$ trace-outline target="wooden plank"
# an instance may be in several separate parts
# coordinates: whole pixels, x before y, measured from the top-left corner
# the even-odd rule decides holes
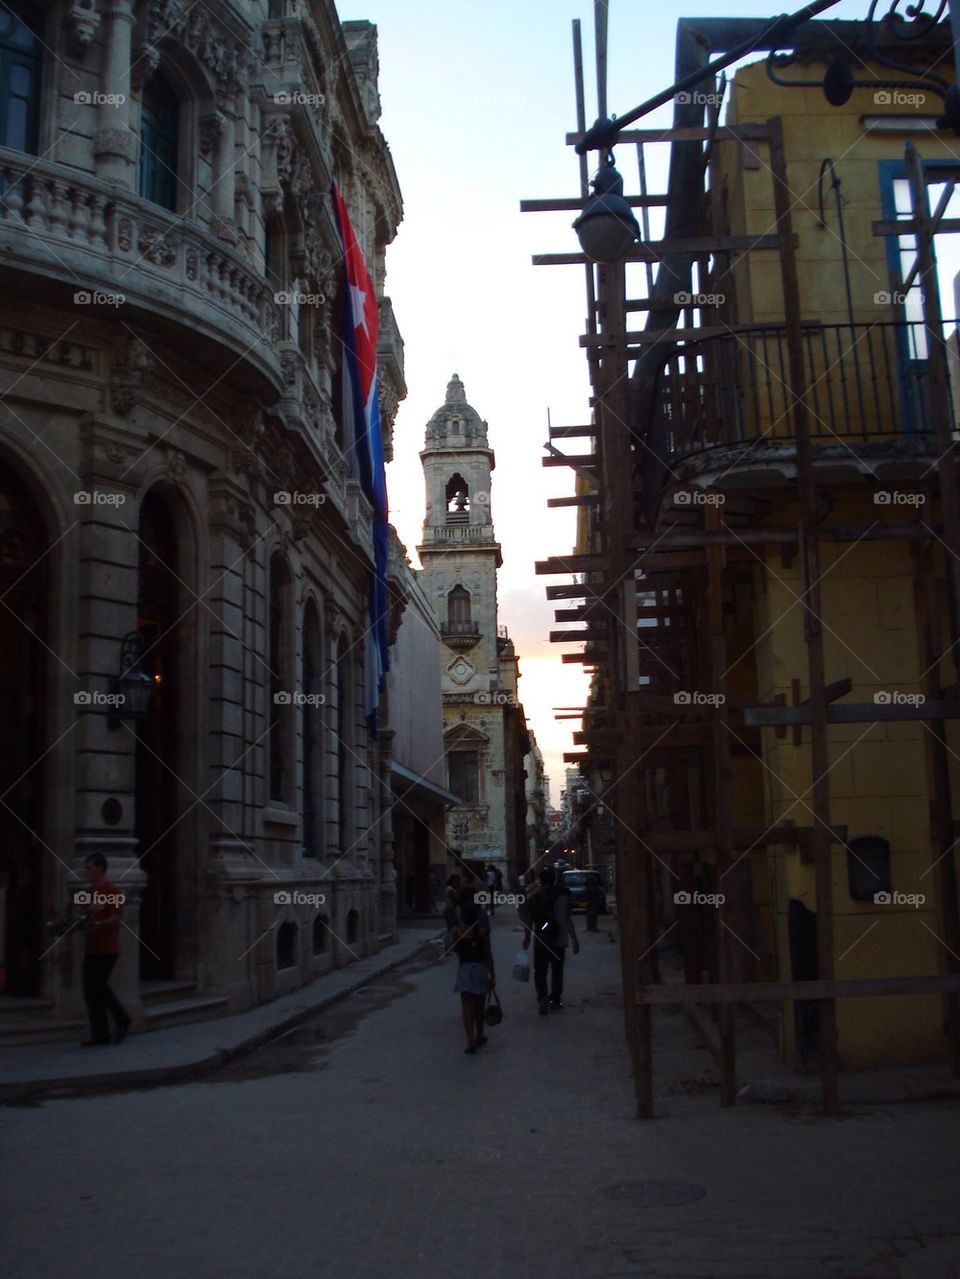
[[[606,557],[600,554],[572,554],[566,557],[551,557],[544,561],[535,561],[535,572],[539,575],[545,575],[557,573],[577,573],[602,572],[606,564]]]
[[[924,226],[926,222],[912,219],[899,220],[881,220],[872,222],[872,231],[875,236],[882,236],[914,234]],[[960,219],[952,218],[953,219],[942,218],[937,225],[937,231],[952,232],[960,232]]]
[[[597,600],[601,598],[593,586],[585,585],[562,584],[560,585],[548,585],[545,589],[545,596],[548,601],[562,599],[578,599]]]
[[[549,631],[549,643],[570,643],[602,641],[608,639],[608,631],[606,627],[599,629],[565,630]]]
[[[579,652],[575,653],[565,653],[561,655],[561,662],[564,664],[582,664],[593,665],[598,663],[601,659],[595,654],[588,654],[584,652]]]
[[[960,701],[946,701],[927,701],[917,705],[858,703],[827,706],[826,724],[888,722],[902,722],[922,720],[960,719]],[[744,709],[744,722],[746,726],[767,727],[779,725],[805,725],[811,723],[811,709],[808,701],[798,706],[749,707]]]
[[[562,212],[582,210],[592,195],[585,198],[571,197],[543,198],[528,198],[520,200],[520,211],[525,213]],[[625,197],[629,205],[634,208],[666,207],[669,199],[667,194],[660,195],[644,195]]]
[[[600,496],[597,492],[579,495],[549,498],[547,500],[547,508],[555,508],[598,506],[600,501]]]
[[[592,454],[584,455],[566,455],[558,452],[541,458],[541,464],[545,467],[555,467],[568,466],[576,468],[593,468],[596,463],[596,456]]]
[[[704,141],[762,141],[768,139],[769,131],[765,124],[746,123],[733,126],[724,126],[713,129],[704,127],[688,126],[660,129],[625,129],[617,135],[617,144],[642,143]],[[567,145],[576,145],[586,136],[582,133],[567,133],[566,138]]]
[[[810,981],[800,982],[688,984],[651,985],[638,987],[637,1001],[646,1004],[724,1004],[770,1002],[778,1003],[787,1000],[831,1001],[840,998],[880,997],[955,993],[960,992],[960,973],[923,976]]]
[[[748,235],[728,236],[694,236],[677,239],[654,241],[644,244],[639,243],[625,255],[625,261],[658,263],[664,256],[675,253],[689,253],[694,255],[717,252],[746,252],[754,250],[775,250],[780,248],[780,238],[774,234],[754,237]],[[549,253],[532,255],[532,262],[535,266],[558,265],[583,265],[591,261],[582,253]]]
[[[575,425],[557,426],[550,425],[548,429],[549,439],[566,438],[572,438],[589,437],[595,435],[596,431],[596,427],[592,425],[580,426]]]

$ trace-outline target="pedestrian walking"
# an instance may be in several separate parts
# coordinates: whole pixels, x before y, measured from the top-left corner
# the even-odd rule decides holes
[[[579,952],[579,943],[572,915],[569,891],[556,883],[556,871],[551,867],[545,867],[540,872],[538,889],[527,900],[527,924],[523,944],[523,950],[529,949],[531,937],[534,937],[534,987],[540,1014],[545,1016],[550,1008],[560,1010],[563,1006],[563,994],[566,947],[569,941],[575,955]]]
[[[490,940],[490,919],[485,909],[476,900],[479,884],[468,884],[461,890],[456,947],[459,963],[454,992],[460,994],[463,1020],[467,1038],[465,1053],[472,1054],[488,1040],[483,1032],[486,996],[495,986],[495,973]]]
[[[484,880],[485,886],[489,899],[489,913],[492,919],[495,912],[495,895],[497,891],[497,877],[498,873],[491,863],[486,866]]]
[[[83,1046],[95,1046],[111,1043],[108,1014],[112,1016],[115,1028],[113,1042],[119,1045],[127,1035],[131,1020],[108,983],[118,959],[120,945],[120,922],[123,898],[116,886],[107,879],[108,862],[102,853],[92,853],[85,860],[84,867],[89,888],[82,903],[89,920],[85,933],[85,953],[82,972],[82,983],[90,1026],[90,1037]]]
[[[443,916],[445,926],[443,958],[453,949],[456,941],[456,934],[459,918],[458,906],[461,878],[458,873],[453,873],[448,877],[444,890],[444,899]]]

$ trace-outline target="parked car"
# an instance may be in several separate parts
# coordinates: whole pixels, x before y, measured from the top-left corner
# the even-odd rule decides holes
[[[607,913],[606,893],[602,874],[598,871],[572,869],[565,872],[563,876],[564,886],[569,890],[571,897],[571,910],[585,910],[587,906],[588,892],[594,888],[599,894],[599,913]]]

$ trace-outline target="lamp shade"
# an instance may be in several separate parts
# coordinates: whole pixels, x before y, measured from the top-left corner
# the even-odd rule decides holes
[[[151,700],[155,684],[145,672],[137,668],[132,668],[118,678],[118,691],[123,695],[125,700],[121,705],[121,712],[124,718],[135,719],[145,718],[149,712]]]
[[[623,180],[616,168],[611,154],[592,182],[594,194],[588,201],[583,211],[573,224],[584,253],[592,262],[615,263],[623,258],[640,236],[640,228],[627,200],[623,197]]]

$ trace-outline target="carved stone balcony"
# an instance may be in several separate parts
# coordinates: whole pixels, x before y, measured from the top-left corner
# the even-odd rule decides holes
[[[0,272],[23,271],[35,293],[37,276],[49,282],[49,298],[80,319],[98,315],[96,298],[108,292],[127,316],[142,310],[181,326],[233,353],[229,363],[257,371],[275,393],[280,384],[279,360],[274,345],[279,332],[279,314],[269,285],[253,266],[198,221],[172,213],[91,175],[0,147]],[[201,342],[192,348],[199,359],[215,359],[215,348]],[[82,306],[74,299],[77,293],[90,294],[94,304]]]
[[[473,648],[478,644],[481,637],[479,623],[475,621],[454,621],[444,620],[441,624],[441,636],[447,647],[456,650],[465,650]]]

